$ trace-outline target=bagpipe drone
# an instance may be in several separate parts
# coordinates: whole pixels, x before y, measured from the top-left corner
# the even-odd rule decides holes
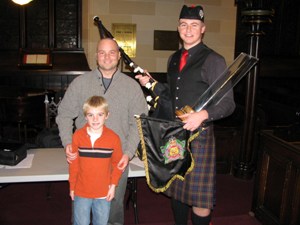
[[[155,83],[155,80],[139,66],[129,57],[123,49],[119,46],[119,51],[120,51],[123,62],[129,67],[134,74],[141,74],[145,76],[149,76],[150,80],[145,87],[146,87],[146,100],[151,110],[154,110],[157,106],[157,101],[159,97],[151,90],[153,83]],[[116,41],[117,42],[112,34],[107,30],[97,15],[93,19],[95,24],[98,26],[99,34],[100,32],[100,37],[101,39],[106,38],[110,38]]]

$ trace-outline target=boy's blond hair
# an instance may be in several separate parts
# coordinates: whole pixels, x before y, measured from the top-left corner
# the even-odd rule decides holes
[[[105,98],[101,96],[93,96],[89,98],[84,102],[83,108],[84,116],[86,116],[88,109],[92,107],[93,108],[97,108],[99,107],[104,110],[105,114],[108,114],[109,110],[108,109],[108,104]]]

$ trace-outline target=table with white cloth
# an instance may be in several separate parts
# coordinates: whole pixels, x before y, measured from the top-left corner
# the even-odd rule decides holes
[[[63,148],[41,148],[37,149],[29,149],[27,152],[27,157],[15,166],[0,165],[0,184],[9,183],[34,182],[67,181],[69,177],[68,168],[68,164],[66,159],[65,152]],[[135,218],[135,222],[138,223],[137,202],[137,177],[145,177],[145,172],[143,162],[136,157],[134,157],[129,164],[129,173],[128,177],[129,191],[129,197],[127,200],[127,204],[132,201],[134,209]]]

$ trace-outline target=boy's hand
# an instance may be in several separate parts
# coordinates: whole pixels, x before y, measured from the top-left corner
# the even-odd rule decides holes
[[[116,186],[114,185],[110,185],[109,188],[108,193],[106,197],[106,200],[109,201],[110,201],[114,198],[115,194],[115,190]]]

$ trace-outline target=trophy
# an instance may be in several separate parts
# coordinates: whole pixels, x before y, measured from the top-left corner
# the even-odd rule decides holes
[[[188,113],[194,112],[198,112],[205,108],[209,104],[213,101],[216,106],[219,103],[229,90],[231,90],[250,70],[253,66],[257,63],[258,59],[245,53],[241,53],[234,61],[211,85],[198,99],[193,106],[187,105],[178,110],[174,113],[178,116]]]

